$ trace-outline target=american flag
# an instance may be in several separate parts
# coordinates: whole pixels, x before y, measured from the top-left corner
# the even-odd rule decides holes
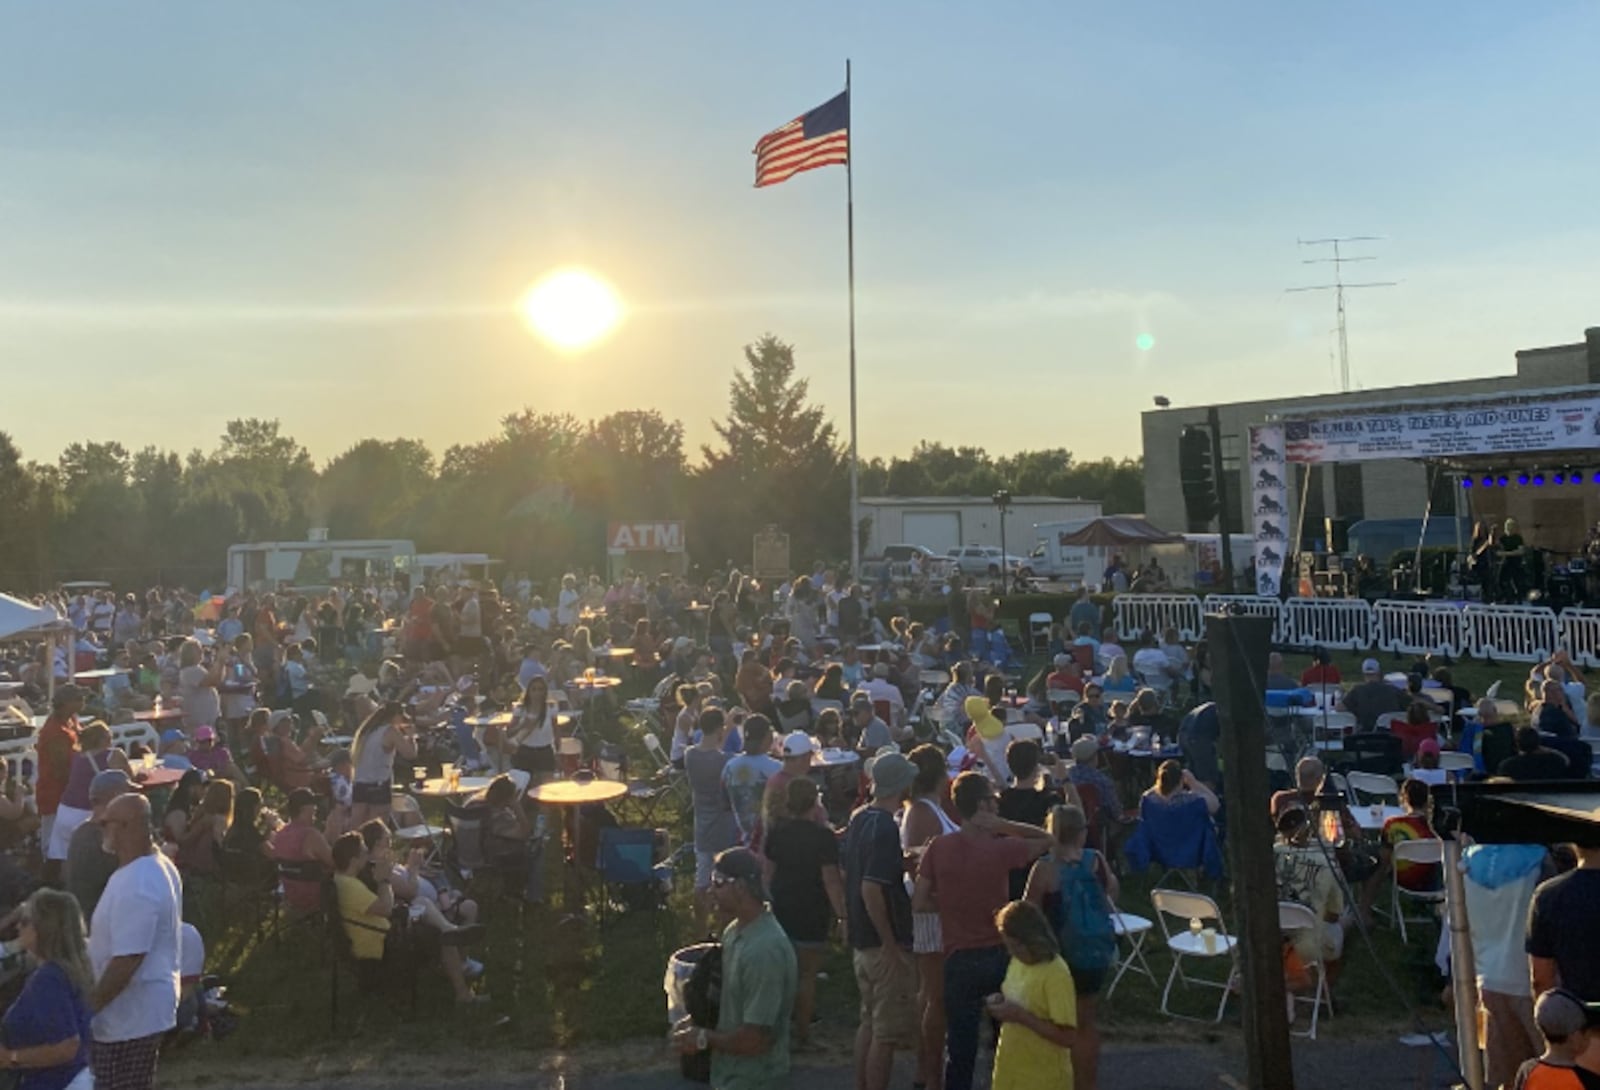
[[[846,165],[849,160],[849,92],[845,91],[822,105],[763,136],[754,149],[756,157],[756,188],[785,182],[796,173],[829,165]]]
[[[1322,439],[1313,435],[1311,423],[1303,421],[1290,421],[1285,423],[1286,454],[1289,462],[1308,463],[1318,463],[1324,450],[1324,443]]]

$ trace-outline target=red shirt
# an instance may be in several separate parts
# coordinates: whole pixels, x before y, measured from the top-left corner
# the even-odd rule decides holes
[[[1056,672],[1049,675],[1046,680],[1047,691],[1051,690],[1075,692],[1081,696],[1084,691],[1085,686],[1082,678],[1062,672]]]
[[[1003,945],[993,919],[996,912],[1010,901],[1009,877],[1012,870],[1028,867],[1039,854],[1031,841],[1014,838],[976,836],[961,832],[936,837],[929,843],[918,870],[919,879],[928,878],[936,899],[945,954],[964,949],[981,949]]]
[[[36,738],[36,750],[38,758],[38,776],[36,794],[37,810],[42,817],[56,814],[67,783],[73,758],[78,751],[78,722],[75,716],[62,717],[53,711],[42,725]]]
[[[1339,684],[1342,680],[1337,666],[1330,664],[1313,664],[1300,674],[1300,682],[1302,686]]]

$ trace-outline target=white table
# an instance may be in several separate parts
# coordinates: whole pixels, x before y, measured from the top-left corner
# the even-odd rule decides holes
[[[488,776],[461,776],[458,783],[451,785],[441,778],[429,778],[419,787],[413,782],[407,789],[413,794],[427,797],[450,798],[472,794],[486,789],[492,780]]]
[[[1374,807],[1352,805],[1350,809],[1358,824],[1365,832],[1380,832],[1385,822],[1391,818],[1403,816],[1405,812],[1402,807],[1386,805],[1376,809],[1381,811],[1380,816],[1374,817]]]
[[[831,768],[852,766],[860,763],[861,758],[857,752],[850,750],[827,749],[820,751],[813,751],[811,764],[813,768]]]

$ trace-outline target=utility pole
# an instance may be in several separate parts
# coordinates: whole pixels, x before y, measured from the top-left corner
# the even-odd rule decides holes
[[[1230,527],[1230,496],[1225,477],[1221,429],[1218,409],[1214,405],[1207,411],[1207,424],[1211,434],[1213,477],[1218,509],[1218,525],[1220,537],[1220,550],[1223,573],[1223,593],[1232,593],[1234,589],[1234,573]],[[1243,488],[1248,495],[1248,484]],[[1254,593],[1253,588],[1249,588],[1249,593]]]
[[[1342,264],[1377,260],[1373,255],[1345,256],[1340,248],[1344,243],[1381,241],[1383,236],[1345,236],[1339,237],[1296,241],[1299,246],[1331,246],[1333,257],[1302,259],[1301,264],[1333,264],[1335,273],[1334,283],[1286,288],[1287,293],[1331,290],[1335,292],[1340,389],[1349,393],[1351,385],[1348,351],[1345,294],[1347,290],[1396,286],[1400,282],[1374,282],[1348,283],[1343,280]]]
[[[1206,616],[1206,637],[1212,662],[1214,691],[1220,723],[1218,753],[1226,770],[1228,798],[1244,802],[1229,809],[1228,862],[1238,927],[1246,1083],[1250,1090],[1294,1090],[1285,990],[1272,823],[1263,801],[1271,794],[1266,764],[1266,730],[1263,697],[1272,626],[1271,618],[1215,613]]]

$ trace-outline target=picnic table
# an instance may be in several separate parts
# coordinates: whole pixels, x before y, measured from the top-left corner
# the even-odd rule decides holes
[[[136,771],[132,778],[138,789],[145,792],[175,786],[182,778],[185,770],[163,766],[159,766],[148,771],[140,770]]]

